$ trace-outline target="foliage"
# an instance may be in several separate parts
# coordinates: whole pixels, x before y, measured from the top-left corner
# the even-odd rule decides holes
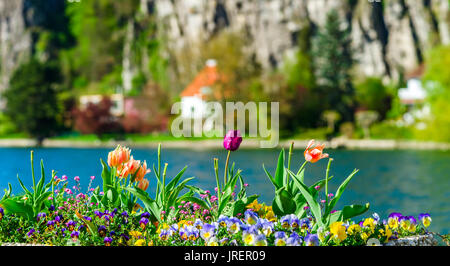
[[[90,103],[83,109],[78,109],[74,110],[75,122],[75,129],[79,130],[82,134],[89,134],[94,133],[100,138],[106,133],[118,133],[122,132],[122,127],[118,119],[111,114],[111,110],[112,102],[109,98],[105,97],[97,104]]]
[[[431,118],[427,121],[427,128],[423,134],[428,139],[439,141],[450,141],[450,119],[448,115],[450,111],[450,107],[448,103],[450,99],[450,82],[448,66],[450,62],[450,46],[440,46],[433,49],[428,56],[426,72],[424,76],[424,83],[428,96],[426,101],[429,105],[431,109]]]
[[[327,15],[326,23],[324,28],[319,30],[313,42],[313,50],[314,66],[317,82],[320,87],[320,91],[324,101],[328,109],[332,108],[337,111],[342,115],[343,121],[353,121],[353,111],[355,106],[354,99],[354,89],[352,84],[350,71],[353,65],[354,61],[352,57],[351,44],[351,39],[349,33],[349,29],[342,29],[342,24],[337,11],[333,9]]]
[[[26,133],[40,141],[47,137],[55,134],[60,131],[62,118],[61,107],[58,100],[60,73],[54,64],[50,63],[41,63],[35,59],[31,59],[29,62],[22,65],[16,70],[11,78],[10,87],[2,94],[5,98],[6,102],[5,114],[8,116],[18,129]]]
[[[382,82],[379,78],[370,77],[355,86],[355,96],[356,100],[361,107],[367,110],[371,110],[376,111],[380,115],[380,119],[384,119],[387,113],[391,108],[391,103],[393,97],[386,86]]]
[[[21,179],[17,175],[17,178],[23,190],[23,194],[15,196],[11,194],[11,186],[9,183],[9,190],[5,194],[4,198],[0,201],[0,205],[9,213],[19,215],[24,217],[30,220],[34,220],[44,207],[46,202],[52,202],[48,199],[53,193],[53,180],[55,176],[55,172],[52,172],[52,177],[50,181],[45,185],[45,172],[43,162],[41,159],[41,177],[37,184],[34,171],[34,160],[33,151],[31,151],[31,168],[33,184],[32,191],[26,188]],[[50,187],[52,187],[52,191],[49,191]]]
[[[157,182],[156,190],[153,199],[148,193],[136,186],[125,188],[143,202],[147,211],[151,214],[152,219],[159,222],[172,220],[178,213],[180,211],[178,207],[183,201],[189,201],[201,203],[201,201],[193,197],[194,192],[190,191],[181,195],[180,194],[186,186],[187,183],[193,179],[193,177],[182,179],[183,175],[188,166],[186,166],[173,178],[167,183],[166,175],[168,164],[164,164],[164,169],[161,169],[161,145],[158,146],[158,161],[157,168],[153,166],[154,171]]]
[[[366,204],[366,206],[354,205],[344,207],[342,211],[335,211],[333,209],[344,191],[348,183],[357,172],[357,170],[353,171],[339,187],[333,199],[329,199],[328,188],[328,182],[333,178],[328,175],[332,158],[329,162],[325,178],[308,187],[304,183],[304,172],[307,161],[299,168],[296,174],[290,170],[290,161],[293,148],[293,144],[291,144],[288,160],[288,166],[286,167],[284,161],[284,151],[282,150],[279,156],[276,170],[274,176],[264,169],[266,174],[275,188],[275,196],[272,205],[274,213],[279,216],[285,215],[293,213],[300,218],[305,218],[309,209],[317,222],[318,226],[327,226],[336,221],[343,221],[366,212],[370,204]],[[325,202],[322,202],[319,197],[321,188],[325,188]]]

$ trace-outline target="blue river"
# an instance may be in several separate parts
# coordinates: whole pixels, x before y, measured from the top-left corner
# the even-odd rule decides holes
[[[340,201],[338,208],[348,204],[361,204],[370,203],[369,216],[376,212],[383,218],[393,211],[417,217],[418,213],[425,212],[431,214],[433,221],[429,230],[445,234],[450,233],[450,152],[436,151],[367,151],[327,150],[334,159],[330,173],[334,178],[329,186],[330,191],[334,193],[340,183],[356,168],[360,170],[350,183]],[[78,175],[81,179],[82,191],[86,191],[90,180],[90,176],[96,176],[93,186],[101,185],[101,169],[100,158],[106,159],[110,149],[94,148],[35,148],[35,171],[40,177],[39,162],[43,158],[48,178],[52,170],[56,170],[58,176],[67,175],[71,183],[75,184],[72,178]],[[218,158],[223,171],[226,155],[225,150],[211,150],[163,149],[162,161],[168,163],[168,176],[172,177],[187,164],[188,168],[184,177],[196,177],[190,184],[214,191],[215,183],[213,168],[213,158]],[[271,205],[274,194],[274,188],[266,176],[262,167],[263,163],[272,174],[276,166],[279,150],[266,149],[252,150],[243,149],[232,153],[231,161],[236,163],[236,168],[242,169],[245,182],[249,184],[248,194],[260,194],[259,202],[265,202]],[[14,194],[19,194],[23,192],[16,178],[17,173],[28,187],[32,185],[30,165],[30,148],[0,148],[0,192],[11,182]],[[324,177],[327,160],[322,160],[316,163],[308,165],[305,174],[305,182],[309,185]],[[135,159],[146,160],[150,168],[156,163],[157,153],[156,149],[133,149],[132,153]],[[295,150],[292,160],[292,168],[297,169],[304,160],[302,150]],[[152,172],[146,177],[151,180],[149,189],[150,195],[154,193],[155,179]]]

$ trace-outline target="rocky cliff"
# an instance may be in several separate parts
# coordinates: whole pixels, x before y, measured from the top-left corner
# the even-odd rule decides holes
[[[448,0],[385,0],[381,3],[365,0],[148,0],[148,5],[154,8],[161,23],[165,26],[164,30],[170,40],[168,44],[176,50],[191,42],[196,42],[201,38],[207,38],[221,29],[244,30],[252,41],[249,51],[255,54],[260,63],[267,68],[276,66],[282,62],[283,58],[293,52],[297,44],[297,34],[304,27],[320,27],[324,25],[327,12],[334,8],[338,10],[346,26],[350,26],[355,56],[358,62],[357,72],[367,76],[379,76],[396,80],[401,73],[412,70],[422,61],[427,50],[435,44],[450,44],[450,12]]]
[[[324,24],[327,12],[333,8],[338,10],[345,25],[351,27],[352,41],[358,65],[355,70],[360,74],[368,76],[381,76],[388,80],[395,80],[403,73],[413,69],[422,62],[428,49],[437,44],[450,44],[450,9],[448,0],[385,0],[381,3],[367,0],[141,0],[140,12],[156,15],[159,27],[168,40],[167,44],[173,52],[191,43],[206,40],[219,31],[226,29],[233,31],[243,30],[251,40],[247,51],[255,55],[258,61],[267,69],[274,68],[282,63],[283,59],[295,51],[298,41],[298,34],[304,27],[321,28]],[[0,54],[1,58],[0,91],[6,87],[12,72],[33,51],[33,40],[30,30],[32,23],[27,23],[27,16],[37,16],[27,0],[0,0]],[[124,70],[132,69],[128,61],[124,58]],[[51,0],[56,2],[61,0]]]

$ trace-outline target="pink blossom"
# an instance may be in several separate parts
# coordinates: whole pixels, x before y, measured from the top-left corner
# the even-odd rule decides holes
[[[80,181],[80,177],[79,176],[75,176],[74,179],[77,183],[78,182]]]
[[[91,176],[90,179],[93,180],[95,179],[95,176]]]

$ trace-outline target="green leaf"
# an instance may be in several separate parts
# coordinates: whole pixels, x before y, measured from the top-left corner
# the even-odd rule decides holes
[[[23,201],[15,199],[7,199],[3,201],[2,200],[1,204],[5,210],[9,213],[13,213],[21,216],[26,218],[30,220],[34,218],[34,214],[33,209],[30,205],[24,203]]]
[[[321,210],[320,206],[315,200],[308,187],[300,180],[299,176],[298,176],[291,171],[287,170],[292,177],[293,177],[294,183],[299,189],[308,203],[312,213],[316,219],[317,222],[319,226],[323,226]]]
[[[101,159],[100,159],[102,166],[103,167],[101,176],[103,181],[103,188],[104,192],[106,190],[108,186],[112,186],[112,182],[111,173],[106,163]]]
[[[274,178],[275,182],[279,188],[283,187],[284,177],[285,172],[284,161],[284,149],[282,149],[279,156],[276,170]]]
[[[172,190],[176,185],[179,181],[186,170],[187,168],[187,166],[185,166],[171,181],[167,184],[166,189],[168,191]]]
[[[346,206],[342,209],[343,219],[344,220],[346,220],[362,214],[366,212],[369,209],[370,205],[371,204],[367,203],[364,206],[360,205],[352,205]]]
[[[325,212],[325,216],[329,214],[337,203],[340,198],[345,190],[348,184],[351,180],[353,177],[359,170],[355,169],[344,181],[339,187],[336,192],[335,196],[331,201],[327,207]]]
[[[293,199],[293,196],[287,191],[285,187],[282,188],[276,191],[274,201],[276,207],[275,206],[274,212],[276,208],[275,214],[279,216],[281,216],[294,213],[296,209],[296,203]]]
[[[45,181],[45,174],[43,161],[41,158],[41,178],[38,183],[37,190],[37,194],[40,195],[38,194],[42,193],[43,188]]]
[[[132,193],[143,202],[146,208],[153,216],[158,222],[161,222],[161,217],[160,215],[162,210],[160,206],[144,191],[138,188],[133,188],[125,187],[126,190],[131,192]]]
[[[267,176],[270,180],[276,189],[280,189],[279,188],[276,183],[274,179],[271,174],[267,171],[263,163],[263,168]]]
[[[30,195],[31,196],[32,194],[25,186],[19,177],[19,175],[17,175],[17,179],[18,179],[20,185],[26,194]]]

